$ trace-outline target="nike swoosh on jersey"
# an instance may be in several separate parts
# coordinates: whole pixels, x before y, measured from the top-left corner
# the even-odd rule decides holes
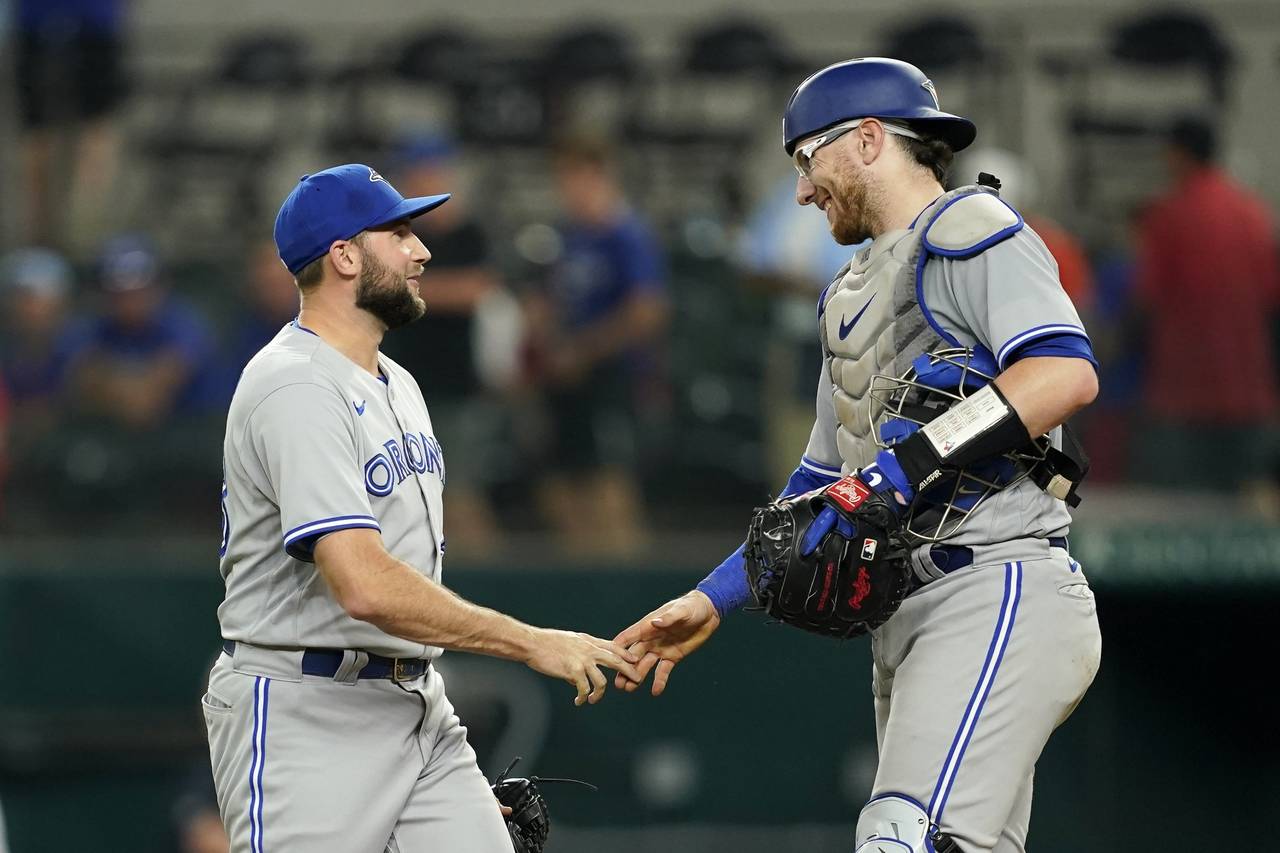
[[[363,400],[358,404],[353,400],[353,406],[358,416],[362,416],[365,410],[367,401]]]
[[[876,294],[873,294],[867,302],[857,313],[852,319],[846,323],[842,318],[839,328],[839,338],[842,340],[846,339],[848,335],[863,315],[874,299]]]

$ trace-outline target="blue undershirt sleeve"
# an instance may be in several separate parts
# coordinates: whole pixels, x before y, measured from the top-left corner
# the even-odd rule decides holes
[[[745,570],[744,543],[698,584],[696,589],[708,595],[721,619],[730,612],[742,608],[751,598],[747,575]],[[787,497],[806,493],[830,484],[838,479],[838,467],[834,468],[835,474],[819,473],[817,469],[834,470],[806,458],[790,477],[781,496]]]

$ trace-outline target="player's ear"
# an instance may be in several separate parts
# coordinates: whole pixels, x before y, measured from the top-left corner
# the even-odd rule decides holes
[[[887,133],[878,121],[864,121],[854,132],[857,136],[857,147],[855,156],[859,157],[864,165],[869,165],[878,158],[886,142]]]
[[[355,276],[361,271],[362,258],[359,245],[353,240],[337,240],[330,245],[328,254],[330,261],[338,273],[344,276]]]

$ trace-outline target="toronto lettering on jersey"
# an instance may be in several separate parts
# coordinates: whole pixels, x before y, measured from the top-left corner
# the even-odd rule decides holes
[[[383,444],[384,449],[366,462],[364,469],[366,490],[373,496],[386,496],[412,473],[435,473],[441,480],[441,484],[445,483],[445,469],[442,449],[435,437],[420,433],[407,433],[400,441],[392,437]]]

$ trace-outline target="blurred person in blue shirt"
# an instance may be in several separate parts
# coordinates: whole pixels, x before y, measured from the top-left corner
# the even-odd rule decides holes
[[[571,549],[599,553],[629,553],[642,544],[644,525],[640,494],[635,474],[637,421],[646,409],[661,404],[660,357],[667,316],[665,259],[652,229],[628,205],[618,178],[614,150],[603,141],[581,138],[564,141],[554,152],[555,182],[565,215],[560,231],[562,246],[558,260],[552,264],[539,297],[531,301],[529,319],[535,351],[534,372],[543,389],[550,421],[550,469],[540,494],[545,509]]]
[[[90,323],[86,344],[75,359],[75,389],[85,412],[105,416],[125,426],[142,429],[166,426],[172,417],[206,413],[221,403],[213,338],[204,317],[162,286],[160,260],[146,238],[124,235],[108,242],[98,262],[98,284],[101,290],[102,310]]]
[[[420,277],[421,296],[427,302],[427,313],[403,333],[386,339],[382,350],[417,376],[430,407],[436,434],[450,454],[447,521],[449,552],[476,556],[496,553],[502,546],[502,528],[491,505],[489,490],[504,474],[501,453],[506,444],[504,407],[479,367],[483,349],[512,348],[512,342],[480,335],[481,316],[493,302],[506,296],[485,227],[466,202],[471,195],[458,167],[458,151],[452,138],[433,128],[420,128],[405,134],[393,149],[394,184],[411,198],[453,192],[452,202],[412,221],[413,230],[431,252],[431,260]]]
[[[248,311],[237,316],[228,349],[229,385],[225,391],[228,401],[241,372],[248,361],[298,315],[300,304],[299,291],[293,278],[280,259],[274,240],[267,238],[256,243],[249,252],[244,291],[244,302]]]
[[[0,342],[0,374],[8,388],[15,420],[36,429],[46,428],[54,421],[63,405],[70,368],[77,353],[86,344],[87,322],[70,316],[69,303],[74,285],[74,271],[62,256],[50,250],[38,248],[26,248],[12,251],[0,261],[0,289],[3,293],[4,327]]]
[[[796,175],[792,169],[773,183],[752,210],[737,241],[734,262],[744,286],[771,294],[770,330],[764,362],[763,398],[771,401],[764,414],[771,480],[783,483],[794,469],[796,457],[806,445],[813,423],[814,377],[823,362],[820,344],[813,332],[819,295],[864,244],[843,247],[833,239],[825,219],[796,203]]]

